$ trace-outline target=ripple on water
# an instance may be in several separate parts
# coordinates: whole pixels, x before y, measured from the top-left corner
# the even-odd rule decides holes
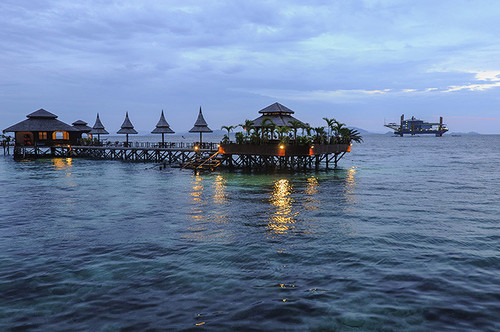
[[[50,160],[20,163],[0,158],[1,207],[0,212],[0,330],[187,330],[192,329],[225,330],[368,331],[373,330],[418,331],[499,331],[498,310],[500,287],[498,177],[498,157],[484,146],[500,146],[498,137],[477,137],[464,146],[464,140],[398,139],[371,136],[341,161],[341,170],[303,174],[270,174],[218,173],[202,175],[176,170],[157,171],[142,164],[101,161],[76,160],[57,164]],[[472,158],[473,153],[485,158]]]

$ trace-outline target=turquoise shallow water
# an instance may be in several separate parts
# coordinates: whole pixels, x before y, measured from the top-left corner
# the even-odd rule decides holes
[[[405,137],[367,136],[363,144],[355,146],[334,171],[302,174],[251,174],[222,172],[200,175],[177,169],[158,170],[150,164],[66,159],[14,162],[10,156],[0,158],[0,330],[235,330],[323,330],[358,331],[381,330],[497,331],[500,327],[500,136],[424,137]]]

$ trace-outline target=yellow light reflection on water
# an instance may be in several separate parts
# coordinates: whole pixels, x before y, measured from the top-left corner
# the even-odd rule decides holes
[[[226,188],[226,181],[221,175],[217,175],[215,179],[214,186],[214,194],[213,199],[214,197],[214,202],[218,204],[222,204],[226,203],[227,199]]]
[[[57,170],[66,170],[65,176],[71,177],[72,173],[71,174],[70,170],[72,167],[72,158],[66,158],[64,159],[60,158],[57,158],[53,159],[53,167]]]
[[[56,158],[54,159],[53,160],[53,166],[57,169],[72,167],[72,158],[66,158],[64,159],[60,158]]]
[[[355,189],[357,185],[355,176],[356,174],[356,169],[357,168],[353,167],[349,169],[348,168],[346,175],[346,186],[345,193],[344,195],[349,202],[354,202],[355,200]]]
[[[188,217],[187,231],[183,238],[193,241],[200,241],[204,242],[211,241],[226,241],[230,239],[231,235],[226,226],[228,218],[223,208],[214,208],[213,202],[217,204],[221,204],[225,203],[227,199],[226,188],[226,181],[223,177],[219,175],[214,178],[199,175],[195,174],[192,179],[189,195],[191,203],[190,210]]]
[[[291,197],[292,191],[292,187],[290,183],[287,179],[281,179],[275,182],[273,192],[272,191],[270,201],[272,205],[276,207],[276,209],[270,219],[268,226],[274,232],[280,234],[289,232],[290,230],[294,228],[295,218],[297,214],[292,210],[293,198]]]
[[[304,205],[307,210],[315,210],[319,208],[319,199],[318,195],[319,191],[318,189],[319,187],[319,183],[317,178],[313,176],[309,178],[307,178],[307,186],[305,190],[306,197],[305,198],[305,203]]]
[[[195,174],[195,177],[193,182],[192,183],[193,185],[192,190],[190,193],[190,195],[194,198],[192,198],[194,202],[198,202],[201,201],[201,197],[203,192],[204,187],[202,183],[202,178],[199,174]]]

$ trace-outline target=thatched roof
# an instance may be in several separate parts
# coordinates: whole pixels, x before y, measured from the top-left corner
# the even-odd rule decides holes
[[[175,133],[170,127],[170,126],[166,120],[165,119],[163,109],[160,118],[160,119],[157,124],[156,127],[151,133],[157,134],[166,133],[171,134]]]
[[[43,109],[40,109],[28,115],[27,114],[28,119],[20,122],[5,129],[4,132],[19,132],[23,131],[30,132],[46,132],[61,131],[74,132],[79,130],[72,126],[61,121],[56,119],[58,115],[55,115]]]
[[[129,119],[128,114],[128,112],[126,112],[126,116],[124,121],[119,131],[116,132],[119,134],[138,134],[138,133],[134,128],[134,127]]]
[[[199,114],[197,120],[194,125],[194,127],[188,132],[213,132],[208,126],[208,125],[203,116],[202,113],[201,107],[200,106]]]
[[[87,124],[86,122],[81,120],[78,120],[72,123],[73,127],[77,129],[82,132],[87,133],[89,133],[92,129],[91,127],[87,126]]]
[[[269,118],[276,126],[281,127],[286,126],[290,126],[289,121],[297,121],[301,122],[303,126],[307,125],[301,121],[290,115],[294,113],[292,110],[278,103],[274,103],[259,111],[259,113],[262,113],[263,115],[253,120],[253,126],[259,128],[262,126],[263,119]]]
[[[262,122],[267,118],[269,118],[276,126],[281,127],[286,126],[290,127],[292,126],[288,123],[291,121],[299,121],[304,126],[306,126],[306,124],[292,116],[286,115],[279,116],[273,115],[263,115],[253,120],[253,126],[258,128],[262,126]]]
[[[285,106],[277,102],[274,102],[276,103],[270,105],[259,111],[259,113],[268,114],[268,115],[276,113],[278,114],[285,115],[294,114],[294,111],[293,111]]]
[[[29,118],[57,118],[58,116],[43,109],[40,109],[36,111],[26,116]]]
[[[95,123],[90,132],[90,134],[96,134],[101,135],[101,134],[105,135],[110,133],[106,131],[105,128],[100,120],[99,115],[99,113],[97,113],[97,117]]]

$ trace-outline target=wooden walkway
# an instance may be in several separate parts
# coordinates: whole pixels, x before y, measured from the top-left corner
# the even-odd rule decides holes
[[[143,144],[139,147],[133,146],[117,146],[113,145],[103,146],[55,146],[51,147],[37,146],[18,146],[14,148],[14,159],[21,159],[53,158],[54,157],[100,159],[129,161],[138,162],[153,162],[181,166],[192,161],[196,157],[203,157],[208,154],[211,155],[218,151],[218,145],[210,143],[204,144],[200,147],[192,144],[181,144],[174,143],[167,145],[170,147],[159,147],[153,144]]]
[[[200,145],[195,143],[165,143],[161,147],[156,143],[137,143],[130,146],[117,145],[95,146],[55,146],[51,147],[37,146],[14,146],[14,159],[58,158],[80,158],[110,160],[118,160],[136,162],[155,162],[161,167],[175,167],[191,169],[198,171],[212,171],[220,167],[231,169],[243,169],[251,171],[284,170],[298,171],[317,170],[321,168],[337,167],[337,163],[351,148],[347,145],[325,145],[308,148],[304,147],[290,146],[287,151],[279,151],[274,145],[264,146],[239,145],[231,144],[204,143]]]

